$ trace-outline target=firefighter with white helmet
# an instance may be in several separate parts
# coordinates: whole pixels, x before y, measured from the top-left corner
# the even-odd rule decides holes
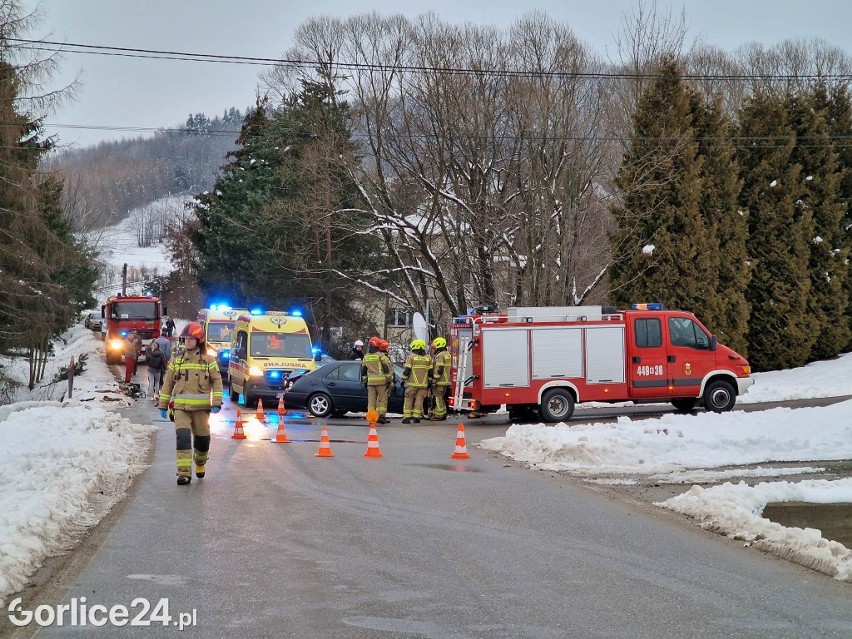
[[[433,413],[431,419],[435,421],[445,421],[447,416],[447,407],[446,398],[449,392],[450,382],[450,373],[452,366],[452,356],[447,349],[446,339],[442,337],[436,337],[431,344],[434,350],[433,363],[432,396],[434,400]]]
[[[368,353],[364,355],[361,370],[362,383],[367,386],[368,396],[368,411],[375,411],[379,414],[378,423],[386,423],[385,415],[387,411],[388,397],[388,389],[387,385],[388,375],[393,375],[393,370],[388,358],[380,352],[382,340],[374,336],[369,339]]]
[[[352,352],[352,359],[363,359],[364,355],[363,348],[364,344],[362,340],[358,339],[353,343]]]
[[[404,417],[402,423],[419,423],[423,415],[423,404],[427,393],[430,380],[432,376],[432,360],[426,353],[426,342],[421,339],[414,339],[410,345],[412,352],[405,361],[402,378],[405,387],[403,413]]]
[[[192,322],[185,327],[179,337],[186,350],[171,360],[160,395],[159,408],[163,419],[169,419],[168,410],[171,403],[174,407],[174,419],[176,430],[177,465],[177,485],[186,485],[190,483],[194,449],[196,477],[204,477],[210,442],[209,415],[221,411],[223,386],[215,356],[207,355],[204,343],[204,328],[198,323]]]

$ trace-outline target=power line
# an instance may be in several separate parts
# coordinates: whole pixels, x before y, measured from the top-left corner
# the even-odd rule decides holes
[[[22,43],[27,48],[64,53],[80,53],[149,59],[162,59],[184,61],[271,66],[289,66],[299,68],[316,68],[321,62],[311,60],[199,53],[190,52],[122,47],[18,38],[5,38],[6,41]],[[422,65],[393,65],[378,63],[335,61],[331,64],[337,69],[356,71],[385,71],[403,73],[441,73],[453,75],[488,76],[526,78],[571,78],[601,80],[607,79],[618,80],[657,79],[663,77],[660,73],[638,73],[616,72],[524,70],[463,67],[445,67]],[[838,81],[852,81],[852,74],[800,74],[687,74],[679,76],[685,80],[705,81],[811,81],[815,80]]]

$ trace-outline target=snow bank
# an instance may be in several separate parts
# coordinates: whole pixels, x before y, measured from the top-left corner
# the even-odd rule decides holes
[[[777,502],[852,503],[852,477],[834,481],[814,480],[791,483],[785,481],[759,484],[752,488],[743,482],[735,485],[729,483],[709,488],[695,486],[686,493],[656,504],[694,518],[702,528],[753,544],[757,548],[829,575],[839,580],[852,582],[852,551],[842,544],[824,538],[819,530],[808,528],[785,527],[760,516],[767,504]]]
[[[751,403],[832,397],[852,396],[852,353],[847,353],[833,360],[815,362],[800,368],[754,374],[755,384],[743,395],[737,398],[738,403]]]
[[[140,461],[146,458],[153,426],[138,425],[100,406],[74,403],[29,402],[0,408],[0,522],[0,598],[23,588],[28,577],[40,567],[44,559],[67,549],[81,532],[97,523],[123,496],[134,476],[145,468]]]

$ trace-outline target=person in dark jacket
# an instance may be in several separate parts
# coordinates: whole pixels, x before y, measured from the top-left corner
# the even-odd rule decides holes
[[[154,403],[158,403],[158,396],[161,383],[160,381],[167,364],[164,354],[160,349],[159,345],[156,341],[152,341],[147,350],[145,358],[148,374],[148,396],[153,398]]]
[[[175,323],[172,318],[168,318],[168,319],[165,325],[165,331],[167,338],[171,338],[175,329]]]

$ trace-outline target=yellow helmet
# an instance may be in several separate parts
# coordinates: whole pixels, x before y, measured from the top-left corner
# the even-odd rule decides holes
[[[411,350],[426,350],[426,344],[424,340],[420,339],[414,339],[410,344]]]
[[[446,339],[442,337],[438,337],[433,340],[432,345],[435,349],[445,348],[447,344]]]

